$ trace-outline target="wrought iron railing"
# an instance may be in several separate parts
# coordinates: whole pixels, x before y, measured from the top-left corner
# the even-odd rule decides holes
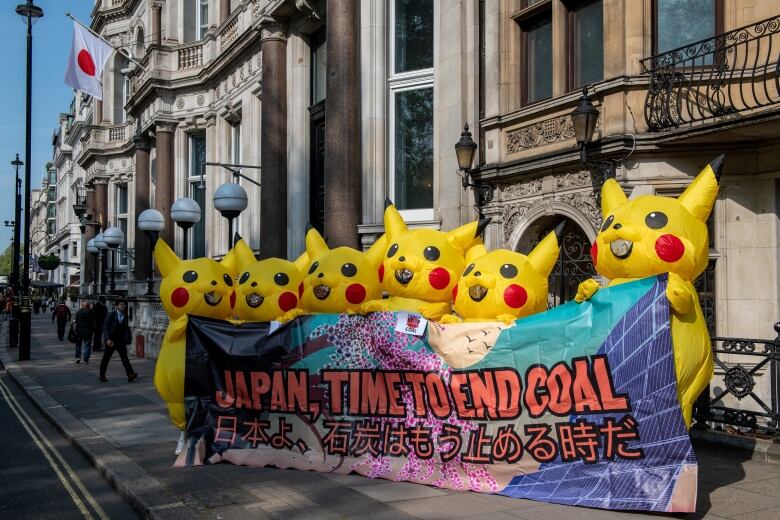
[[[695,416],[698,424],[715,423],[730,425],[780,438],[780,321],[773,326],[778,335],[774,340],[739,338],[712,337],[712,343],[716,366],[716,377],[711,391],[705,391],[696,403]],[[729,402],[738,406],[728,406]],[[718,379],[722,375],[722,384]]]
[[[645,118],[650,130],[671,129],[696,123],[735,118],[780,104],[780,16],[777,16],[641,60],[645,70],[652,75],[645,103]]]

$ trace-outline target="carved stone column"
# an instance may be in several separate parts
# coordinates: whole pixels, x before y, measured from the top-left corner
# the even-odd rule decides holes
[[[94,180],[95,188],[95,205],[96,209],[95,214],[95,220],[101,224],[101,231],[106,229],[109,227],[108,214],[108,195],[107,191],[108,179],[100,178]]]
[[[276,257],[286,258],[287,254],[287,89],[286,80],[286,32],[284,27],[278,24],[267,24],[262,27],[261,36],[263,67],[263,85],[261,109],[261,150],[262,182],[260,202],[260,258]]]
[[[135,147],[135,172],[134,176],[135,188],[135,213],[136,217],[150,206],[150,143],[146,135],[135,135],[133,140]],[[146,268],[149,264],[150,245],[145,233],[135,226],[135,238],[134,242],[135,248],[134,276],[136,280],[146,280]]]
[[[86,252],[86,244],[96,236],[96,226],[86,225],[84,231],[84,247],[83,251],[84,259],[83,287],[89,292],[89,286],[93,281],[93,274],[95,263],[95,259],[93,255]],[[92,222],[96,221],[96,197],[95,191],[91,189],[87,189],[86,194],[86,212],[89,217],[88,221]]]
[[[352,0],[332,0],[328,2],[326,51],[327,55],[326,105],[324,230],[331,247],[346,246],[359,248],[358,224],[361,220],[361,168],[360,151],[361,143],[360,120],[360,76],[359,65],[360,59],[359,32],[360,3]]]
[[[155,45],[161,45],[161,20],[162,0],[151,0],[152,16],[151,24],[152,36],[152,43]]]
[[[230,15],[230,0],[220,0],[220,15],[219,20],[220,24],[224,22]]]
[[[103,108],[103,104],[102,100],[96,99],[95,104],[94,110],[93,119],[95,125],[99,125],[102,121]]]
[[[164,230],[160,233],[160,237],[173,248],[174,230],[174,224],[170,216],[170,209],[173,202],[174,188],[174,133],[177,123],[159,122],[156,125],[156,147],[157,151],[156,164],[155,208],[163,214],[166,222]]]

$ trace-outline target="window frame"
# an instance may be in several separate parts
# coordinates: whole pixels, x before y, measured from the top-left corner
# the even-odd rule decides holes
[[[203,130],[192,132],[187,134],[187,176],[186,180],[187,184],[187,196],[197,201],[199,199],[195,197],[195,190],[201,190],[203,194],[203,201],[205,201],[205,193],[207,188],[206,179],[206,170],[204,166],[203,170],[203,187],[200,186],[201,180],[201,172],[193,172],[194,160],[194,150],[193,143],[195,139],[202,138],[204,142],[204,150],[207,145],[207,133]],[[187,254],[189,258],[196,258],[195,253],[195,235],[197,227],[202,227],[203,233],[203,251],[198,253],[198,257],[205,256],[206,250],[206,228],[205,224],[208,213],[203,204],[198,203],[201,205],[201,221],[191,227],[189,238]]]
[[[230,126],[230,162],[233,164],[241,164],[241,149],[242,143],[241,118],[229,124]],[[234,221],[234,233],[242,234],[242,213]],[[242,177],[237,177],[232,181],[240,185],[242,184]]]
[[[658,49],[658,38],[659,34],[658,21],[659,8],[658,7],[658,0],[652,0],[651,5],[651,43],[652,55],[656,55],[660,53]],[[725,9],[724,0],[713,0],[714,4],[714,36],[715,36],[725,33],[724,20]],[[689,45],[696,42],[689,42]]]
[[[395,14],[396,0],[391,0],[388,4],[388,51],[389,58],[387,64],[387,115],[388,127],[387,136],[388,146],[387,150],[388,178],[387,192],[390,199],[395,201],[396,160],[395,155],[396,145],[396,95],[406,91],[430,88],[433,92],[433,101],[435,106],[434,76],[435,68],[435,39],[432,43],[434,59],[433,67],[397,73],[395,72],[396,20]],[[436,178],[434,165],[431,207],[415,209],[398,209],[405,221],[429,221],[434,219],[434,214],[436,194]],[[436,10],[435,5],[433,14],[435,23]],[[435,126],[435,110],[432,114]]]
[[[550,96],[534,100],[529,102],[529,87],[528,78],[530,77],[529,70],[530,63],[528,49],[528,36],[530,27],[544,17],[549,17],[550,21],[550,30],[553,32],[553,23],[552,0],[542,0],[530,6],[524,2],[524,8],[512,17],[517,24],[520,31],[519,62],[520,60],[519,72],[521,76],[519,83],[520,89],[520,106],[524,107],[533,104],[550,99],[554,96],[553,90],[554,68],[554,56],[552,57],[550,67],[550,77],[551,87]],[[551,37],[554,39],[554,32]]]
[[[209,14],[210,8],[208,0],[197,0],[196,9],[196,14],[195,29],[197,40],[199,41],[203,39],[208,31],[209,27]],[[205,5],[206,11],[206,19],[204,24],[202,18],[202,12]]]
[[[130,232],[129,223],[129,188],[127,184],[115,183],[114,194],[115,225],[125,233],[125,242],[124,247],[120,247],[117,256],[116,254],[117,267],[127,267],[128,263],[127,240]],[[121,192],[124,192],[124,211],[120,211],[121,207],[120,201],[122,196]]]
[[[605,80],[604,67],[604,53],[605,49],[604,34],[604,4],[603,0],[589,0],[582,2],[575,2],[569,0],[564,3],[567,10],[566,17],[566,89],[568,93],[593,83],[584,83],[581,85],[576,85],[575,81],[576,77],[576,62],[575,58],[576,54],[575,29],[575,17],[577,12],[587,6],[600,1],[602,5],[602,40],[601,44],[602,56],[602,64],[601,77],[597,82]]]

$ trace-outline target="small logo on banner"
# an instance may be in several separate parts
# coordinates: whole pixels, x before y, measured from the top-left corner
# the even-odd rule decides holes
[[[405,312],[400,312],[397,314],[396,331],[398,332],[418,336],[422,336],[425,332],[428,321],[420,315],[415,313]]]

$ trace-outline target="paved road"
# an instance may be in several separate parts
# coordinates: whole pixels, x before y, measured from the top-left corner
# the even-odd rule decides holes
[[[19,519],[138,519],[136,512],[118,496],[81,454],[77,453],[63,437],[35,410],[10,379],[0,371],[0,454],[0,519]]]

